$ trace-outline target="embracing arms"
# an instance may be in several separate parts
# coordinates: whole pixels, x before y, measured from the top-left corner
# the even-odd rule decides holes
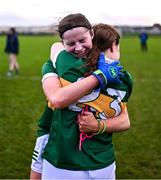
[[[104,124],[102,123],[106,123],[106,128],[104,134],[105,132],[108,133],[119,132],[127,130],[130,128],[130,122],[127,109],[126,107],[124,108],[123,108],[121,112],[118,116],[111,118],[109,118],[105,120],[101,120],[100,123],[100,128],[102,131]],[[78,119],[80,132],[91,133],[97,133],[99,129],[98,125],[98,121],[97,120],[94,116],[93,113],[89,112],[84,112],[84,115],[78,115]]]
[[[42,84],[43,90],[48,100],[49,102],[50,100],[51,105],[57,108],[63,108],[75,102],[82,97],[98,86],[104,87],[107,83],[115,82],[116,83],[120,83],[119,76],[120,78],[121,74],[122,66],[116,66],[119,64],[116,62],[110,64],[106,64],[104,56],[102,53],[98,61],[98,70],[94,71],[92,75],[89,76],[78,81],[68,85],[69,86],[62,87],[59,77],[59,73],[57,73],[57,69],[53,67],[52,63],[48,64],[46,62],[45,66],[50,66],[50,71],[46,73],[55,73],[55,75],[47,77],[48,78],[43,78]],[[58,55],[58,50],[60,53],[59,46],[58,48],[57,45],[52,47],[52,53],[54,53]],[[55,57],[51,54],[52,61],[56,62],[56,57]],[[60,50],[62,47],[60,43],[59,42]],[[45,74],[46,72],[44,69],[45,73],[42,74]]]

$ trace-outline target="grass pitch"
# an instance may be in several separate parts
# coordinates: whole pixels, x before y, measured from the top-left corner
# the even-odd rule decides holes
[[[46,102],[41,87],[41,66],[49,57],[50,48],[53,42],[57,40],[57,38],[53,36],[20,36],[20,52],[18,59],[21,68],[19,76],[12,78],[6,78],[6,72],[8,69],[8,62],[7,55],[4,53],[5,37],[1,36],[0,39],[0,125],[0,179],[28,179],[29,177],[31,158],[36,136],[37,121],[43,111]],[[125,68],[132,74],[134,81],[133,91],[128,104],[128,110],[131,122],[131,129],[125,132],[114,134],[114,141],[116,152],[117,176],[118,179],[161,179],[161,142],[161,109],[160,105],[161,93],[160,89],[161,85],[161,54],[160,50],[161,44],[161,37],[149,37],[148,46],[148,52],[141,52],[138,37],[122,37],[121,44],[121,61]]]

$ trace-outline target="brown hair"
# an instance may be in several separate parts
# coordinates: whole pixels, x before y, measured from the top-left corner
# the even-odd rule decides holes
[[[101,24],[94,25],[93,28],[94,34],[93,43],[93,47],[90,52],[87,58],[86,59],[86,64],[90,71],[90,73],[97,69],[97,65],[99,56],[101,52],[103,52],[109,48],[110,48],[112,52],[112,43],[115,42],[117,46],[119,43],[120,36],[119,34],[115,28],[109,25],[100,23]]]
[[[90,31],[92,28],[92,26],[88,20],[83,14],[78,13],[76,14],[70,14],[66,16],[59,22],[58,29],[59,34],[62,39],[62,37],[64,32],[73,28],[78,27],[85,27],[89,29]]]

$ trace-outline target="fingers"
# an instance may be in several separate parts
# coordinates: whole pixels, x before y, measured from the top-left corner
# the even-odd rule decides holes
[[[118,71],[119,70],[123,69],[123,66],[119,65],[121,63],[119,61],[115,61],[111,63],[111,65],[116,66],[117,66]]]
[[[85,115],[92,115],[93,113],[89,111],[85,111],[84,114]],[[82,114],[82,116],[83,116],[83,115]]]
[[[123,66],[117,66],[117,70],[119,71],[123,69]]]
[[[117,84],[122,84],[122,83],[121,79],[117,78],[116,81]]]
[[[119,71],[123,69],[123,66],[119,65],[121,63],[118,61],[114,61],[116,62],[112,62],[111,65],[116,66],[118,72]]]
[[[82,128],[81,124],[79,124],[79,125],[79,129],[81,132]]]
[[[122,84],[122,81],[119,79],[118,78],[116,83],[118,84]]]
[[[123,72],[119,72],[119,76],[122,77],[124,76],[124,73]]]
[[[80,132],[84,132],[84,121],[79,121],[78,124],[79,130]]]

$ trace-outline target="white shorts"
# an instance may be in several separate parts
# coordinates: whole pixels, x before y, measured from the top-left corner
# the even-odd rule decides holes
[[[42,180],[50,179],[55,180],[61,179],[66,180],[73,180],[71,179],[80,180],[91,180],[89,179],[95,180],[99,180],[97,179],[104,180],[115,180],[115,173],[116,167],[115,162],[108,166],[108,167],[96,170],[84,171],[75,171],[63,169],[57,168],[55,167],[46,160],[44,158],[43,163],[43,165]]]
[[[32,158],[31,169],[36,172],[41,173],[42,173],[43,165],[42,153],[44,152],[44,149],[48,141],[49,135],[50,134],[46,134],[37,138],[35,147],[33,153]]]

